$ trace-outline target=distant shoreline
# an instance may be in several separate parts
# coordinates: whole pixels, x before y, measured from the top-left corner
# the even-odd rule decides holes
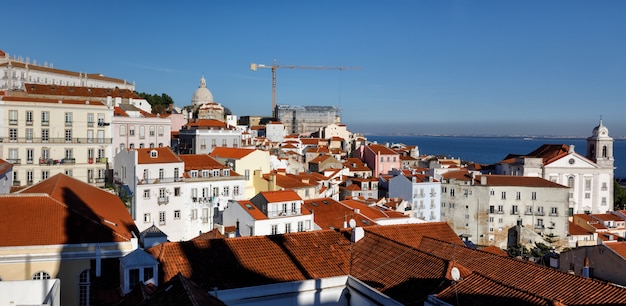
[[[552,135],[554,136],[546,135],[539,136],[535,135],[472,135],[450,134],[428,134],[406,133],[361,133],[365,136],[388,137],[451,137],[466,138],[490,138],[513,139],[525,139],[529,140],[540,139],[571,139],[584,140],[588,138],[583,136],[568,136]],[[622,141],[626,140],[626,137],[612,137],[616,141]]]

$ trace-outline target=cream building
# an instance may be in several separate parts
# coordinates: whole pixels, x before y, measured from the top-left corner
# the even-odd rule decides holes
[[[170,146],[171,140],[171,129],[172,123],[169,117],[162,118],[158,116],[141,110],[130,104],[120,104],[115,107],[114,116],[111,123],[113,134],[113,141],[114,154],[127,148],[131,149],[136,148],[150,148]]]
[[[132,94],[128,91],[29,84],[25,92],[5,92],[0,97],[0,121],[3,125],[0,129],[0,157],[14,164],[13,181],[14,186],[31,185],[59,173],[63,173],[89,183],[104,187],[108,159],[112,156],[112,138],[110,122],[113,116],[113,107],[111,99],[107,100],[105,95],[119,95]]]
[[[236,148],[216,147],[209,155],[221,163],[231,168],[239,174],[244,176],[245,184],[245,191],[244,198],[249,199],[251,198],[261,191],[265,191],[265,189],[256,188],[254,175],[255,171],[259,171],[261,173],[268,173],[271,171],[270,164],[270,152],[256,149],[240,148]]]

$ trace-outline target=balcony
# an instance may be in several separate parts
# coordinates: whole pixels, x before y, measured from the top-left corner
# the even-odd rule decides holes
[[[514,215],[519,215],[520,214],[518,210],[511,210],[511,213],[509,214]]]
[[[13,186],[21,186],[21,181],[17,180],[14,180],[13,182]]]
[[[498,214],[504,214],[504,211],[503,210],[499,210],[494,213]]]
[[[552,212],[548,215],[554,217],[558,217],[558,213],[554,212]]]
[[[268,211],[267,217],[268,216],[269,218],[280,217],[284,217],[289,216],[300,215],[301,214],[299,210],[295,209],[297,210],[278,211]]]
[[[6,161],[13,164],[17,164],[17,165],[21,164],[21,159],[14,159],[8,158],[10,159],[6,159]]]
[[[542,211],[538,211],[534,214],[537,216],[543,216],[546,214]]]
[[[173,177],[155,178],[143,178],[137,177],[137,184],[142,185],[153,184],[170,183],[177,182],[181,182],[186,181],[184,180],[186,179],[177,177],[177,178]]]
[[[523,214],[528,215],[533,215],[533,212],[531,211],[525,211],[525,213]]]
[[[541,224],[535,224],[534,227],[534,229],[544,229],[545,227],[545,225]]]
[[[165,197],[158,197],[157,202],[160,205],[168,204],[169,202],[169,197],[167,196],[163,196]]]
[[[111,144],[112,142],[112,138],[70,138],[66,139],[65,137],[54,138],[50,137],[9,137],[7,138],[0,138],[0,143],[63,143],[72,143],[79,144],[83,143],[86,144],[90,143]]]
[[[96,158],[96,163],[101,163],[106,164],[108,160],[108,158],[107,157],[104,157],[100,158]]]

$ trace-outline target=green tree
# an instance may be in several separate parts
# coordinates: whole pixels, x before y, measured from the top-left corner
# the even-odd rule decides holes
[[[626,189],[619,185],[618,181],[616,179],[614,182],[614,210],[619,210],[626,209]]]
[[[170,105],[174,103],[173,99],[165,93],[160,94],[162,95],[143,93],[145,92],[137,93],[137,94],[144,99],[151,105],[153,114],[161,114],[166,112]]]

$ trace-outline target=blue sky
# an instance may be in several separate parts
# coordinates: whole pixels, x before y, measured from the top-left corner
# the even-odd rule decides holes
[[[279,65],[362,67],[353,71],[293,69],[277,69],[277,103],[296,105],[330,105],[342,107],[342,120],[352,132],[388,132],[459,134],[523,134],[589,136],[601,115],[612,136],[626,136],[625,104],[626,100],[626,1],[323,1],[63,1],[13,1],[3,4],[1,49],[7,53],[54,64],[55,68],[94,73],[136,82],[138,92],[169,94],[179,107],[189,104],[203,74],[215,99],[238,115],[271,115],[271,73],[269,69],[249,70],[250,63],[271,64],[276,58]]]

